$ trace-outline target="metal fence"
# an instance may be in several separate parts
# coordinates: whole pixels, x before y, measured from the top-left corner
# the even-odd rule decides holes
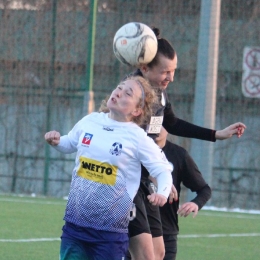
[[[95,109],[99,107],[100,102],[111,91],[121,78],[132,70],[118,62],[112,51],[112,40],[117,29],[127,22],[136,21],[160,28],[162,37],[167,38],[174,46],[178,55],[178,67],[174,81],[167,89],[176,114],[191,123],[194,95],[201,0],[154,0],[146,1],[136,0],[82,1],[76,0],[50,1],[30,0],[10,1],[0,0],[0,138],[0,193],[34,193],[59,197],[67,195],[71,173],[74,162],[74,155],[63,155],[49,148],[45,143],[43,137],[46,131],[53,129],[59,130],[63,134],[67,133],[78,120],[89,111],[86,105],[86,94],[90,89],[93,80],[93,86]],[[259,209],[260,161],[259,110],[260,82],[259,78],[260,50],[260,2],[256,0],[222,0],[221,13],[216,120],[216,129],[221,129],[236,121],[243,121],[248,127],[242,139],[232,138],[223,142],[218,141],[214,144],[213,197],[210,203],[219,206]],[[249,72],[250,80],[243,78],[245,58],[253,67],[253,73]],[[174,137],[174,141],[189,150],[190,139]],[[93,78],[91,74],[91,51],[94,51]],[[245,47],[250,47],[245,54]]]

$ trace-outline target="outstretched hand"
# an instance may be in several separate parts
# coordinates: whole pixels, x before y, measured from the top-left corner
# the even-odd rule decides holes
[[[196,217],[196,216],[198,212],[198,205],[193,202],[187,202],[180,206],[180,207],[177,212],[178,215],[186,217],[191,213],[193,212],[193,218]]]
[[[243,134],[246,128],[246,126],[242,123],[240,121],[229,126],[224,129],[216,131],[215,136],[216,139],[218,140],[222,140],[227,139],[233,136],[233,135],[237,135],[238,138],[240,138]]]
[[[167,198],[164,196],[160,194],[156,193],[152,193],[152,194],[147,196],[148,199],[150,203],[154,206],[162,206],[167,202]]]
[[[56,146],[59,144],[60,140],[60,133],[54,130],[54,131],[47,132],[44,137],[45,137],[46,142],[51,145]]]

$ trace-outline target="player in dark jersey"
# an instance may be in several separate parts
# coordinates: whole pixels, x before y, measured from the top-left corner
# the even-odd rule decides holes
[[[165,255],[164,260],[175,260],[177,252],[177,236],[179,232],[178,220],[178,216],[183,216],[185,217],[192,213],[194,218],[197,215],[198,211],[204,206],[211,196],[211,189],[205,181],[195,162],[193,160],[189,154],[184,148],[172,143],[167,140],[167,132],[163,127],[159,136],[156,141],[158,145],[164,152],[169,162],[171,162],[174,166],[174,170],[172,173],[173,183],[177,190],[178,194],[178,198],[180,197],[181,185],[182,184],[193,192],[197,193],[196,197],[189,202],[184,203],[179,208],[179,199],[171,203],[167,202],[163,207],[160,207],[160,213],[163,231],[163,237],[165,248]]]
[[[209,141],[223,140],[231,137],[234,135],[241,137],[246,127],[244,124],[239,122],[231,125],[224,129],[218,131],[205,128],[189,123],[176,117],[172,109],[171,104],[167,96],[166,89],[169,83],[173,81],[176,68],[177,68],[177,55],[171,44],[165,38],[159,38],[159,31],[156,27],[154,31],[158,39],[158,50],[154,59],[148,65],[143,65],[132,74],[136,75],[140,75],[147,79],[156,90],[159,98],[160,103],[154,105],[154,114],[145,127],[148,134],[155,139],[160,132],[162,125],[171,134],[184,137],[193,138]],[[163,259],[164,255],[164,248],[162,228],[160,217],[159,208],[151,205],[146,198],[149,195],[150,183],[147,172],[143,167],[142,169],[142,179],[140,187],[134,201],[136,205],[136,218],[129,223],[129,233],[130,241],[129,250],[131,254],[126,257],[126,259],[135,259],[139,260],[158,259]]]

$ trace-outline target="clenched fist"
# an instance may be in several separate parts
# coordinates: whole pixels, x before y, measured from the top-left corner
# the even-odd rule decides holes
[[[54,130],[53,131],[47,132],[45,135],[45,139],[47,143],[51,145],[56,146],[59,144],[60,140],[60,133]]]

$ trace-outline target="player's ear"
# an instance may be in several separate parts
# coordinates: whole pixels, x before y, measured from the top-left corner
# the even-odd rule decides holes
[[[137,117],[138,116],[142,113],[142,109],[139,107],[137,108],[133,111],[131,113],[133,117]]]
[[[146,64],[142,64],[142,66],[141,64],[139,68],[142,73],[143,74],[147,72],[148,70],[148,66]]]

